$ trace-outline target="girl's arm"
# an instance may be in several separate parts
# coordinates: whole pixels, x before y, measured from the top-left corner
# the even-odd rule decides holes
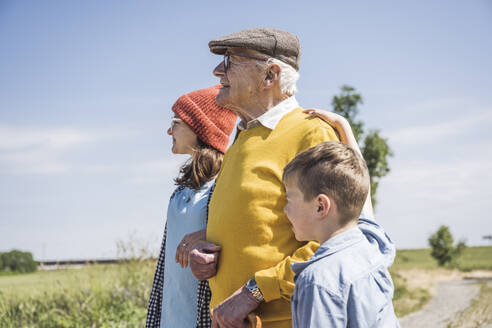
[[[351,147],[363,158],[363,157],[350,125],[347,119],[340,115],[325,110],[315,109],[313,108],[304,110],[304,112],[313,116],[320,118],[332,126],[339,134],[341,142]],[[373,217],[373,210],[371,198],[371,193],[370,188],[365,202],[363,210],[365,213]]]

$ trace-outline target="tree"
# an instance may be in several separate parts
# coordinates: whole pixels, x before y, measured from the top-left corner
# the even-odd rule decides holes
[[[360,149],[367,164],[370,176],[371,188],[371,197],[374,208],[376,205],[376,195],[380,179],[385,176],[390,172],[388,161],[388,157],[393,155],[386,139],[380,136],[380,131],[376,129],[371,129],[365,134],[363,121],[356,119],[359,112],[358,106],[363,103],[362,97],[353,87],[346,85],[342,85],[340,94],[333,97],[332,103],[334,112],[344,116],[349,122],[351,126],[355,137],[359,144]]]
[[[11,271],[24,273],[36,271],[37,267],[37,262],[33,258],[32,254],[29,252],[24,252],[17,250],[13,250],[6,253],[0,253],[0,261],[2,265],[1,269],[7,271]]]
[[[440,266],[449,265],[453,264],[462,252],[466,246],[464,241],[460,241],[455,247],[454,244],[454,240],[452,235],[447,226],[443,225],[438,229],[438,231],[429,237],[428,241],[431,247],[431,256],[435,258]]]

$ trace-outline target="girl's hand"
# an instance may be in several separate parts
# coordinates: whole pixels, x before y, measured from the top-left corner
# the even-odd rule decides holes
[[[176,250],[175,262],[180,264],[181,267],[184,268],[188,266],[189,260],[189,254],[193,247],[198,241],[206,239],[206,229],[204,229],[185,235],[179,244]]]
[[[303,112],[312,116],[318,117],[322,119],[332,126],[339,134],[342,143],[346,144],[351,147],[363,158],[363,157],[350,125],[347,119],[340,115],[330,112],[323,110],[313,108],[304,110]],[[364,206],[364,212],[369,215],[373,217],[373,210],[371,198],[370,188]]]
[[[332,126],[339,135],[341,142],[350,146],[355,150],[362,156],[357,142],[355,138],[351,127],[347,119],[340,115],[335,113],[320,109],[310,108],[303,111],[304,113],[320,118]]]

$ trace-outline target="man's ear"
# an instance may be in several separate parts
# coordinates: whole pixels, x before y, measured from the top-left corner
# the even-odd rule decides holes
[[[269,65],[266,72],[266,76],[264,82],[264,86],[265,88],[269,88],[279,82],[280,78],[281,69],[279,65],[275,64],[270,64],[272,65]]]
[[[316,214],[317,218],[322,218],[326,217],[334,205],[332,201],[327,195],[323,194],[319,194],[316,198],[316,203],[317,209]]]

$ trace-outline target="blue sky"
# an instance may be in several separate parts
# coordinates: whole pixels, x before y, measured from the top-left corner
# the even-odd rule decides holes
[[[442,224],[448,224],[456,238],[464,238],[472,245],[484,245],[483,235],[492,233],[489,204],[492,175],[492,136],[489,128],[492,123],[492,3],[488,1],[417,1],[396,3],[392,1],[297,2],[291,1],[206,2],[128,1],[4,1],[0,6],[0,250],[20,249],[32,251],[37,259],[52,259],[110,257],[116,255],[116,241],[133,238],[153,249],[158,249],[163,229],[168,198],[173,189],[172,179],[184,157],[170,154],[170,138],[164,132],[170,121],[170,107],[181,94],[217,83],[212,71],[221,59],[208,51],[207,43],[212,38],[251,27],[275,27],[296,33],[301,41],[302,53],[298,99],[303,107],[331,108],[331,99],[343,84],[353,85],[362,93],[364,100],[360,116],[369,128],[378,128],[389,141],[395,155],[390,161],[391,173],[381,181],[377,216],[399,248],[425,247],[428,236]]]

